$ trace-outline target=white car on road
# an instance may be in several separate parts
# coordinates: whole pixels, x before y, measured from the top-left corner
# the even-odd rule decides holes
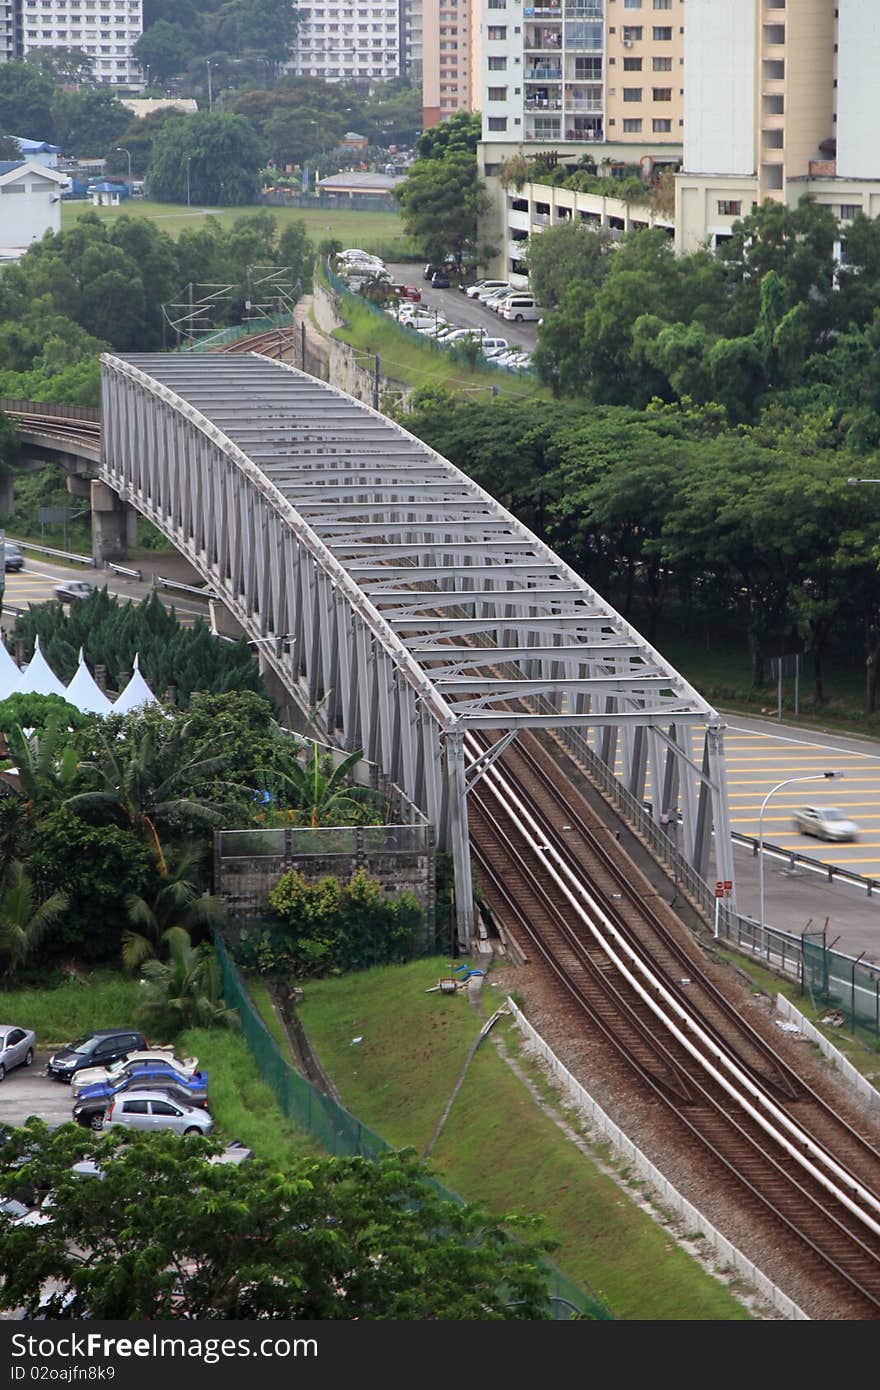
[[[86,1087],[107,1082],[111,1083],[120,1078],[131,1063],[166,1063],[182,1075],[193,1075],[198,1069],[198,1059],[194,1057],[181,1060],[175,1057],[172,1048],[152,1048],[146,1050],[136,1051],[108,1066],[85,1069],[75,1074],[71,1082],[71,1090],[75,1096]]]
[[[4,1079],[7,1072],[20,1065],[28,1066],[32,1064],[36,1047],[36,1037],[34,1032],[12,1025],[0,1025],[0,1082]]]

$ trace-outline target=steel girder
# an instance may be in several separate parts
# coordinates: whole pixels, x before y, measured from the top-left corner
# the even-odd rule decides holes
[[[650,779],[653,815],[682,827],[680,850],[704,878],[713,844],[717,878],[733,880],[724,766],[722,721],[709,704],[616,612],[545,545],[459,470],[397,425],[333,387],[259,355],[157,355],[103,356],[103,479],[172,540],[260,644],[263,656],[301,704],[320,705],[328,736],[378,762],[437,826],[438,842],[455,856],[458,935],[466,943],[472,931],[467,809],[466,731],[580,728],[633,795],[642,800]]]

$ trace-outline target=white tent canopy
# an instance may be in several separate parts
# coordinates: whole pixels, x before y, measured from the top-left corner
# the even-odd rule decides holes
[[[41,651],[38,636],[35,640],[34,656],[21,675],[15,693],[31,693],[43,695],[54,694],[66,699],[66,688],[51,669]]]
[[[103,716],[110,713],[113,707],[112,703],[96,683],[85,662],[82,646],[79,652],[79,659],[77,671],[67,687],[66,700],[84,713],[95,713]]]
[[[15,662],[1,640],[0,643],[0,701],[15,693],[22,674]]]
[[[118,697],[112,707],[114,713],[124,714],[158,702],[155,696],[140,672],[139,667],[139,655],[134,658],[132,677]]]

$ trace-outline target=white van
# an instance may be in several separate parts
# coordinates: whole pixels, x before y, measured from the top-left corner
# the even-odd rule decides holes
[[[480,348],[484,356],[496,351],[501,351],[507,349],[509,345],[505,338],[497,337],[491,337],[485,336],[480,343]]]
[[[544,311],[537,307],[534,298],[527,294],[517,294],[509,297],[501,307],[499,312],[505,320],[519,322],[527,320],[536,321]]]

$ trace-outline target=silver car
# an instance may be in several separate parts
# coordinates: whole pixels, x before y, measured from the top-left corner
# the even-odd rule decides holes
[[[10,1025],[0,1025],[0,1082],[4,1079],[7,1072],[19,1065],[29,1066],[33,1063],[36,1046],[36,1037],[33,1031]]]
[[[150,1131],[169,1129],[184,1135],[193,1134],[208,1135],[213,1127],[213,1120],[205,1109],[179,1103],[149,1089],[124,1091],[114,1098],[105,1115],[104,1128],[115,1125],[135,1130]]]
[[[808,807],[800,808],[794,812],[793,828],[803,834],[810,835],[828,841],[854,841],[858,839],[859,829],[856,823],[849,819],[840,809],[833,807]]]

